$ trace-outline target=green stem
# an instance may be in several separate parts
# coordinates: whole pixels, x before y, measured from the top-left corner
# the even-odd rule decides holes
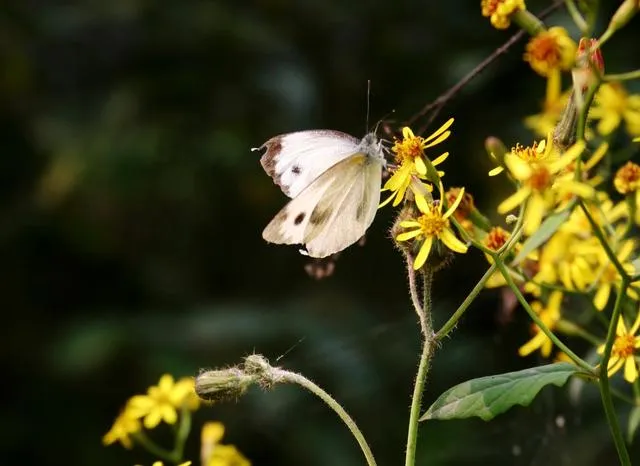
[[[464,314],[471,303],[483,289],[487,280],[494,274],[497,268],[495,262],[484,274],[463,302],[444,325],[436,332],[434,339],[437,341],[444,339],[456,325],[459,320]]]
[[[170,462],[174,462],[174,458],[173,453],[163,448],[158,445],[147,436],[143,430],[141,430],[131,435],[135,441],[148,451],[150,453],[159,458]]]
[[[497,265],[508,285],[512,290],[520,303],[531,318],[545,335],[559,348],[564,352],[580,367],[590,373],[593,373],[593,368],[585,361],[578,356],[563,343],[542,321],[531,307],[515,284],[499,257],[493,257]]]
[[[411,299],[415,311],[419,318],[422,333],[425,338],[427,337],[427,326],[426,317],[423,311],[423,306],[420,301],[417,283],[416,282],[416,272],[413,267],[414,261],[413,257],[409,254],[406,254],[406,260],[409,286]],[[424,290],[425,295],[428,290]]]
[[[623,279],[629,279],[629,276],[623,266],[618,259],[607,240],[604,236],[600,228],[591,215],[588,209],[582,200],[580,200],[579,204],[581,208],[592,228],[593,232],[598,239],[607,256],[618,272]]]
[[[569,13],[573,20],[576,25],[584,35],[588,29],[588,25],[586,21],[578,9],[573,0],[565,0],[566,7]]]
[[[606,81],[620,81],[636,79],[640,78],[640,69],[628,72],[617,74],[607,74],[602,78]]]
[[[628,280],[623,278],[621,286],[617,296],[608,331],[604,350],[600,367],[600,376],[599,374],[601,396],[605,412],[617,451],[620,460],[620,464],[624,466],[631,466],[631,462],[616,414],[615,409],[611,395],[611,390],[609,376],[607,369],[616,335],[617,324],[622,312],[622,304],[628,285]]]
[[[317,396],[329,406],[342,420],[357,441],[365,457],[368,466],[376,466],[376,462],[372,452],[364,436],[355,422],[338,402],[325,391],[313,382],[300,374],[288,371],[278,368],[272,368],[271,371],[274,377],[279,378],[281,381],[298,384]]]
[[[425,297],[423,307],[415,311],[424,316],[425,326],[423,330],[423,343],[418,370],[416,377],[412,398],[408,428],[405,461],[405,466],[414,466],[417,443],[418,427],[424,388],[430,365],[431,357],[435,343],[432,324],[431,313],[431,300],[430,296],[432,287],[433,275],[432,271],[426,271],[423,276],[424,280],[423,287]]]
[[[558,331],[567,335],[571,336],[575,335],[580,337],[587,341],[596,347],[599,347],[602,341],[601,339],[597,337],[578,325],[574,324],[573,322],[561,319],[557,324]]]
[[[175,445],[173,450],[174,462],[177,464],[183,460],[185,444],[191,429],[191,413],[187,406],[183,406],[181,410],[180,423],[176,433]]]

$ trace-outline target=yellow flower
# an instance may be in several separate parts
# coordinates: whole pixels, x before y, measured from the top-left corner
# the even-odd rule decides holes
[[[118,415],[111,428],[103,437],[102,441],[105,446],[110,445],[118,441],[126,448],[131,448],[132,446],[131,435],[141,430],[141,426],[139,421],[137,418],[133,417],[125,410]]]
[[[553,208],[561,193],[564,196],[569,192],[582,197],[591,197],[594,193],[594,189],[590,186],[572,179],[563,179],[562,184],[555,184],[557,175],[572,162],[581,155],[585,147],[584,141],[577,142],[563,154],[559,154],[549,139],[529,147],[516,146],[510,153],[506,154],[504,161],[512,176],[522,184],[518,191],[503,201],[498,207],[498,212],[502,214],[509,212],[521,204],[526,203],[524,233],[529,236],[539,227],[544,216],[549,210]]]
[[[182,378],[176,383],[171,375],[165,374],[161,377],[157,386],[151,386],[148,390],[147,395],[137,395],[131,398],[128,403],[126,409],[130,416],[137,418],[144,418],[144,426],[149,429],[156,427],[163,420],[169,424],[174,424],[177,420],[178,415],[176,410],[184,408],[194,410],[198,408],[199,400],[194,390],[194,382],[192,378]]]
[[[203,427],[201,433],[201,464],[204,466],[250,466],[251,464],[235,446],[219,444],[224,434],[224,425],[219,422],[208,422]]]
[[[463,253],[467,252],[467,246],[458,239],[450,227],[449,217],[453,214],[460,203],[464,194],[464,189],[462,188],[456,200],[443,215],[442,212],[443,202],[429,204],[423,195],[416,196],[416,204],[422,215],[416,219],[401,221],[399,226],[408,230],[396,236],[396,241],[407,241],[412,239],[421,240],[422,244],[414,262],[414,269],[417,270],[421,268],[427,260],[433,244],[434,239],[438,239],[446,246],[454,252]],[[442,195],[442,186],[440,186],[440,191]]]
[[[622,84],[615,82],[602,84],[598,92],[594,104],[589,112],[589,117],[599,121],[597,127],[597,131],[603,135],[609,135],[624,121],[626,125],[627,132],[632,136],[636,136],[640,135],[640,95],[633,95],[629,96]]]
[[[593,302],[596,308],[601,311],[605,308],[609,300],[612,288],[620,285],[622,279],[617,269],[611,262],[605,251],[601,248],[599,256],[600,267],[597,271],[595,285],[597,287]],[[616,257],[627,273],[631,274],[635,273],[635,267],[628,260],[635,248],[635,243],[631,240],[627,240],[622,243],[619,249],[616,253]],[[634,300],[638,300],[640,298],[636,292],[631,288],[627,288],[627,296]]]
[[[526,8],[524,0],[481,0],[482,17],[490,17],[491,24],[497,29],[505,29],[509,27],[511,15],[520,10],[525,10]]]
[[[553,330],[561,317],[560,309],[562,300],[562,293],[558,291],[553,291],[550,296],[546,308],[538,301],[534,301],[531,305],[532,309],[537,313],[539,317],[549,330]],[[526,356],[539,349],[543,357],[549,357],[552,351],[553,343],[540,329],[537,325],[533,324],[533,330],[535,334],[532,339],[519,348],[518,352],[520,356]]]
[[[614,186],[619,193],[626,195],[630,195],[635,191],[635,223],[640,225],[640,166],[632,162],[629,162],[619,169],[616,174],[614,180]]]
[[[404,198],[406,191],[412,184],[412,180],[418,179],[427,180],[427,167],[424,160],[424,150],[439,144],[447,139],[451,133],[448,129],[455,119],[450,118],[447,122],[427,138],[416,136],[409,127],[403,127],[403,140],[397,140],[391,150],[395,155],[396,168],[393,170],[393,174],[385,184],[382,191],[392,191],[391,196],[381,203],[380,208],[393,200],[393,206],[397,206]],[[448,153],[444,153],[432,161],[432,165],[436,166],[441,163],[448,157]],[[439,172],[437,176],[443,176],[444,172]]]
[[[562,27],[552,27],[547,30],[541,32],[530,40],[526,46],[526,50],[523,59],[529,63],[533,70],[542,76],[548,77],[553,73],[557,73],[561,70],[570,70],[574,62],[577,48],[575,43],[569,36],[566,30]]]
[[[154,466],[164,466],[163,462],[161,461],[156,461],[151,465]],[[193,463],[191,461],[188,461],[186,462],[181,463],[177,466],[189,466]]]
[[[559,282],[567,289],[585,290],[595,280],[594,269],[598,263],[598,255],[601,250],[598,240],[594,237],[584,239],[560,229],[545,244],[540,255],[540,269],[534,278],[535,282],[553,285]]]
[[[640,347],[640,338],[635,335],[640,325],[640,312],[639,312],[631,328],[627,329],[621,316],[617,323],[616,330],[616,337],[612,348],[611,357],[607,367],[609,376],[611,376],[624,366],[624,378],[627,382],[632,383],[638,378],[638,370],[637,363],[635,359],[635,350]],[[598,354],[603,354],[605,345],[601,345],[598,349]]]
[[[640,194],[640,166],[630,161],[617,171],[614,180],[614,186],[619,193],[626,195],[635,192]]]
[[[561,94],[561,78],[559,73],[551,73],[547,81],[545,99],[541,113],[527,117],[524,121],[525,125],[534,131],[537,136],[544,137],[553,132],[560,119],[562,113],[568,102],[571,90]]]

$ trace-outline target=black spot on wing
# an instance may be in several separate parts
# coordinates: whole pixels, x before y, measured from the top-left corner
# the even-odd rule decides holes
[[[295,174],[297,175],[301,173],[301,169],[298,165],[294,165],[291,170],[293,174]]]
[[[306,215],[304,212],[301,212],[295,217],[294,222],[295,225],[299,225],[304,219]]]

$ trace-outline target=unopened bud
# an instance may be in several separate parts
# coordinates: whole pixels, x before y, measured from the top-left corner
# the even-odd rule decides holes
[[[247,375],[244,371],[237,367],[232,368],[206,371],[201,372],[195,379],[195,391],[200,398],[206,401],[215,402],[220,401],[235,400],[242,396],[250,386],[256,382],[256,377],[252,375]]]
[[[572,70],[573,85],[575,94],[580,96],[592,85],[596,83],[604,72],[604,62],[601,50],[596,39],[591,39],[581,38],[578,47],[576,58],[575,66]]]
[[[487,153],[494,163],[498,166],[489,172],[489,176],[494,176],[500,173],[504,170],[504,161],[505,155],[509,152],[503,142],[499,138],[492,136],[486,138],[485,143],[485,149]]]
[[[640,1],[636,0],[625,0],[614,14],[610,22],[608,29],[617,30],[625,26],[633,17],[640,9]]]

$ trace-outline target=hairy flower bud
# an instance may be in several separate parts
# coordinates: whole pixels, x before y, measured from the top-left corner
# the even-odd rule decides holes
[[[195,379],[195,390],[198,396],[203,400],[212,402],[234,400],[243,395],[250,386],[256,382],[255,376],[246,374],[243,370],[237,367],[207,371],[202,371]]]

